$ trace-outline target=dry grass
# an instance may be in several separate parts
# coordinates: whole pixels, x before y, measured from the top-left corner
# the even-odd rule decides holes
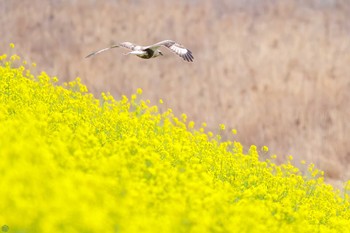
[[[216,131],[218,123],[223,123],[229,128],[235,128],[239,133],[233,138],[245,144],[267,145],[273,153],[283,156],[293,154],[297,161],[303,158],[324,170],[329,180],[333,182],[350,179],[349,165],[350,157],[350,76],[350,24],[348,20],[350,5],[347,1],[300,1],[266,1],[262,3],[240,4],[241,0],[229,1],[177,1],[155,0],[152,4],[147,1],[38,1],[0,1],[0,48],[3,52],[11,41],[15,43],[20,55],[28,60],[37,62],[38,66],[52,75],[58,75],[62,81],[72,80],[79,75],[93,93],[109,91],[116,97],[134,93],[138,87],[144,89],[144,96],[156,104],[160,97],[177,114],[184,112],[197,123],[206,122],[211,130]],[[83,59],[91,51],[125,40],[147,45],[161,39],[174,39],[191,49],[195,57],[194,64],[186,63],[169,53],[161,59],[143,60],[136,57],[124,57],[121,50],[117,49],[90,59]]]

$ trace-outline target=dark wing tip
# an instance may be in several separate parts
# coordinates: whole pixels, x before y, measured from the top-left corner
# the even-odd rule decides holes
[[[85,58],[88,58],[95,55],[110,49],[115,48],[120,46],[118,45],[112,45],[112,46],[96,51],[95,51],[86,56]]]
[[[188,62],[193,62],[194,58],[191,51],[187,49],[187,53],[182,56],[182,58]]]
[[[95,53],[96,52],[92,53],[86,56],[85,58],[88,58],[94,55]]]

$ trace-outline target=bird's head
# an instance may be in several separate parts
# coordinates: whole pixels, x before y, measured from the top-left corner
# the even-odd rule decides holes
[[[163,54],[158,48],[155,52],[154,57],[163,56]]]

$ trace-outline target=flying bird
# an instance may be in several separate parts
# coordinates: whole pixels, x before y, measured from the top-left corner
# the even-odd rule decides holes
[[[114,48],[123,47],[132,50],[132,51],[125,54],[125,55],[132,54],[144,59],[148,59],[157,57],[163,55],[163,53],[158,49],[162,46],[163,46],[169,49],[173,52],[181,57],[186,61],[189,62],[193,62],[194,57],[193,56],[191,51],[187,49],[183,46],[171,40],[165,40],[155,44],[147,46],[142,46],[134,44],[130,42],[123,42],[117,45],[115,45],[96,51],[92,53],[85,57],[87,58],[108,50]]]

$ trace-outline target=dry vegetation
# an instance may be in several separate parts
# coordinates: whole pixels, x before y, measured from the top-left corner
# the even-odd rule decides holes
[[[25,1],[13,0],[0,2],[0,50],[5,52],[10,42],[15,43],[20,55],[27,60],[34,61],[51,75],[58,75],[61,81],[73,80],[78,75],[94,94],[109,90],[117,99],[121,94],[129,95],[135,92],[137,87],[144,89],[144,97],[156,104],[161,97],[165,103],[164,108],[172,108],[177,115],[184,112],[197,123],[205,122],[215,132],[219,123],[223,123],[229,128],[235,128],[239,132],[233,139],[246,144],[267,145],[273,153],[277,153],[281,157],[291,154],[296,158],[296,163],[302,159],[316,164],[332,182],[350,179],[350,145],[349,141],[350,131],[350,24],[348,19],[350,5],[348,1],[297,1],[267,1],[242,4],[240,0],[230,1],[169,1],[163,0],[151,1],[68,1]],[[125,40],[147,45],[161,39],[175,39],[191,49],[196,61],[191,65],[169,54],[161,59],[147,60],[122,55],[123,51],[117,49],[87,60],[83,57],[94,50]]]

